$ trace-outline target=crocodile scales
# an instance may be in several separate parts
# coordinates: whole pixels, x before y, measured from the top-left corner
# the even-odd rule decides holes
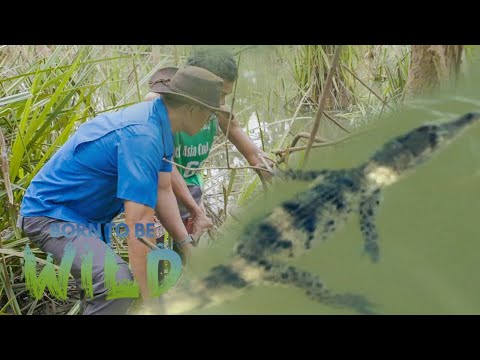
[[[265,216],[250,223],[246,226],[230,258],[221,265],[213,267],[206,276],[191,281],[187,287],[179,286],[162,296],[167,313],[180,313],[224,302],[250,287],[263,283],[291,285],[304,290],[311,299],[325,304],[350,308],[359,313],[374,313],[372,304],[363,296],[354,294],[338,294],[328,290],[316,275],[287,264],[290,258],[300,256],[311,248],[312,242],[326,239],[344,223],[352,213],[358,212],[360,221],[360,227],[364,240],[364,250],[373,262],[377,262],[379,258],[378,233],[374,221],[375,213],[380,202],[381,190],[416,170],[418,166],[443,149],[460,134],[480,119],[480,113],[469,113],[450,122],[423,125],[386,143],[365,163],[353,169],[309,171],[281,171],[282,178],[309,182],[308,188],[278,206]]]

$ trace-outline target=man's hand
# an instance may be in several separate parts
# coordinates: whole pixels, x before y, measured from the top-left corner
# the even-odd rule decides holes
[[[192,218],[194,227],[193,232],[193,238],[196,240],[200,238],[202,234],[211,229],[213,229],[214,226],[212,220],[206,216],[205,212],[199,207],[198,209],[199,209],[196,213],[192,214]]]
[[[264,154],[260,153],[258,155],[259,161],[253,166],[264,168],[265,170],[266,171],[258,170],[266,181],[271,182],[273,175],[273,170],[276,164],[271,160],[265,157],[264,158]]]
[[[220,127],[225,134],[228,135],[228,139],[231,141],[251,166],[261,167],[266,169],[265,171],[259,170],[266,181],[271,181],[272,175],[270,172],[269,167],[273,168],[275,164],[273,161],[266,158],[266,154],[254,144],[252,140],[244,133],[237,119],[233,115],[229,122],[228,115],[219,113],[218,119]],[[230,108],[226,105],[222,105],[222,109],[230,112]]]

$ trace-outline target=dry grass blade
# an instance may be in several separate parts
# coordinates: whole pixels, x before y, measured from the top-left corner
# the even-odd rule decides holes
[[[393,110],[393,108],[389,105],[387,104],[385,100],[380,97],[374,90],[363,81],[355,74],[352,71],[342,64],[340,65],[348,72],[357,80],[366,88],[375,96],[386,106]]]
[[[29,309],[27,313],[27,315],[32,315],[34,312],[37,306],[39,300],[37,299],[35,299],[32,304],[31,304]]]
[[[15,315],[22,315],[21,309],[16,298],[16,295],[12,287],[12,283],[10,277],[8,273],[8,269],[6,261],[4,256],[2,253],[1,257],[0,276],[1,284],[4,286],[8,301]],[[3,245],[0,237],[0,250]]]
[[[2,129],[0,127],[0,149],[1,167],[3,182],[8,195],[9,203],[13,205],[14,201],[12,189],[10,181],[9,165],[6,145]]]
[[[320,97],[319,107],[316,115],[314,124],[308,144],[306,150],[303,166],[305,167],[308,161],[310,150],[315,140],[315,137],[318,131],[319,126],[320,122],[325,106],[328,95],[329,97],[329,92],[335,70],[339,60],[342,46],[336,46],[335,53],[332,62],[332,64],[329,70],[321,98]]]
[[[330,115],[324,111],[324,113],[323,113],[327,119],[328,118],[331,121],[338,127],[344,131],[348,133],[352,133],[351,132],[336,120]]]
[[[78,300],[73,307],[68,311],[67,315],[78,315],[80,311],[81,304],[81,300]]]
[[[234,106],[235,104],[235,100],[237,88],[237,81],[235,81],[231,105],[227,128],[225,136],[226,136],[227,140],[226,142],[225,140],[225,152],[226,156],[227,168],[230,168],[229,156],[228,145],[228,139],[231,121],[233,117]],[[237,69],[239,68],[241,56],[241,52],[238,56]]]

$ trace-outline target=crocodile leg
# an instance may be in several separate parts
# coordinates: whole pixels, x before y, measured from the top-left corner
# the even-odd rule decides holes
[[[378,233],[374,220],[375,218],[376,211],[380,202],[380,190],[376,190],[371,196],[362,198],[360,203],[359,214],[360,223],[361,231],[363,235],[365,243],[364,244],[364,251],[369,255],[372,262],[378,262],[379,258]]]
[[[264,276],[264,281],[268,283],[294,286],[305,291],[308,297],[313,300],[327,305],[351,309],[362,314],[374,314],[373,308],[374,306],[365,296],[349,293],[339,294],[333,293],[329,290],[325,288],[321,280],[316,275],[285,264],[276,264],[271,266],[269,270]]]

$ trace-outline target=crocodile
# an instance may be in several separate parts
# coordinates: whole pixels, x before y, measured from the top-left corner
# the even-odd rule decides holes
[[[327,239],[344,224],[352,213],[358,213],[363,241],[364,252],[374,264],[380,259],[379,238],[374,219],[381,200],[381,190],[407,176],[449,144],[468,128],[479,121],[480,113],[469,113],[452,121],[423,125],[386,143],[366,162],[355,168],[334,170],[289,170],[276,172],[285,180],[305,181],[309,184],[306,189],[285,201],[261,218],[248,223],[241,234],[230,257],[220,265],[211,268],[205,276],[190,280],[187,286],[178,286],[162,296],[166,313],[180,313],[221,303],[238,295],[246,289],[259,284],[280,284],[301,288],[311,300],[332,306],[347,307],[361,314],[375,314],[375,305],[362,295],[347,293],[336,293],[327,288],[317,275],[300,269],[287,263],[289,259],[299,256],[310,250],[314,241]]]

